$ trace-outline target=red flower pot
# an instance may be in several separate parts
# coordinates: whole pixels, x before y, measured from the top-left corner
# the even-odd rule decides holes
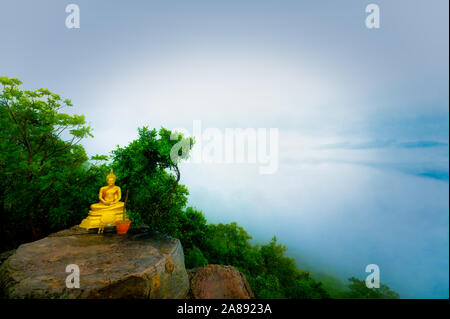
[[[124,235],[122,234],[126,234],[129,228],[131,221],[129,220],[125,220],[127,221],[116,221],[116,228],[117,234]]]

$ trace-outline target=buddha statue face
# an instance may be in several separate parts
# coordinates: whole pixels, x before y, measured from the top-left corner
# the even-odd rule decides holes
[[[106,179],[108,187],[109,186],[111,186],[115,184],[116,177],[113,173],[113,172],[112,168],[109,175],[107,175]]]
[[[110,186],[115,184],[115,182],[114,178],[110,177],[107,177],[107,185]]]

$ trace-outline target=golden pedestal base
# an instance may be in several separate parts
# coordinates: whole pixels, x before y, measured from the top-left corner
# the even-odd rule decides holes
[[[123,203],[119,203],[119,207],[115,207],[112,209],[94,210],[90,210],[88,216],[81,222],[82,223],[78,226],[87,230],[91,229],[96,228],[102,229],[107,226],[115,226],[116,221],[122,221],[124,212]]]

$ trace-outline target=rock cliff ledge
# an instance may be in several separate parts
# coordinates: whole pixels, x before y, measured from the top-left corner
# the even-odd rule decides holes
[[[91,233],[77,227],[73,227],[34,242],[22,245],[0,265],[0,281],[3,297],[10,298],[89,298],[185,298],[189,290],[189,279],[185,268],[183,250],[179,240],[154,232],[143,231],[121,235],[110,233],[99,234]],[[79,288],[67,288],[66,279],[71,273],[66,272],[67,265],[77,265],[79,269]]]

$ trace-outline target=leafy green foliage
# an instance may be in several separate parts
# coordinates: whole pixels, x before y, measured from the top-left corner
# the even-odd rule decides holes
[[[99,175],[98,169],[93,169],[87,163],[87,158],[84,148],[78,144],[81,139],[91,136],[91,128],[87,125],[83,115],[70,115],[60,111],[64,108],[72,106],[71,101],[51,92],[47,89],[40,89],[33,91],[23,90],[19,87],[22,83],[16,78],[0,77],[2,88],[0,96],[0,233],[2,246],[13,244],[17,238],[26,236],[30,239],[36,239],[46,234],[54,227],[64,226],[74,222],[76,216],[81,214],[79,205],[86,205],[90,197],[86,192],[90,191],[92,183]]]
[[[190,268],[202,266],[207,262],[212,264],[233,265],[245,274],[256,297],[261,298],[327,298],[328,296],[321,284],[310,277],[309,273],[300,271],[297,267],[294,260],[285,256],[286,250],[285,246],[277,244],[277,240],[274,236],[271,242],[260,247],[250,244],[251,236],[241,227],[234,223],[213,225],[215,224],[206,225],[206,221],[198,216],[202,212],[196,212],[198,221],[189,225],[190,233],[198,234],[198,236],[181,236],[183,247],[195,247],[187,250],[186,266]],[[195,212],[190,207],[188,211]],[[193,227],[199,228],[194,231]]]
[[[196,247],[190,249],[189,248],[185,249],[185,264],[187,265],[191,265],[190,269],[191,268],[200,267],[204,266],[208,264],[208,261],[203,254],[201,250]]]
[[[375,290],[366,288],[365,283],[356,279],[351,279],[351,285],[345,286],[339,279],[329,276],[324,280],[325,285],[313,278],[308,271],[301,271],[296,264],[295,260],[286,256],[286,246],[278,244],[277,237],[273,238],[268,244],[260,246],[250,244],[251,236],[241,227],[235,223],[225,224],[208,224],[201,211],[189,207],[178,214],[177,227],[171,235],[181,240],[185,253],[185,263],[187,268],[201,267],[207,264],[213,264],[232,265],[245,274],[254,293],[257,298],[282,298],[305,299],[340,298],[398,298],[398,294],[389,289],[386,285],[381,285],[380,289]]]
[[[254,293],[257,298],[266,299],[284,299],[285,297],[282,290],[281,285],[277,277],[273,275],[267,274],[256,275],[256,278],[251,277],[247,278],[252,289]]]
[[[338,278],[335,277],[329,274],[329,272],[321,272],[317,273],[314,273],[314,277],[321,282],[324,288],[327,292],[331,298],[344,298],[344,294],[348,289],[348,288],[345,283]]]
[[[208,260],[212,263],[229,265],[233,265],[239,267],[249,267],[248,262],[257,262],[250,257],[256,254],[252,251],[252,247],[249,242],[251,238],[246,231],[235,223],[228,224],[208,225],[207,239],[203,246],[205,250]]]
[[[120,178],[117,184],[129,193],[127,208],[133,212],[129,216],[135,224],[144,223],[159,231],[172,234],[177,232],[177,226],[183,217],[180,213],[187,203],[188,190],[185,186],[179,184],[180,176],[178,165],[181,160],[188,157],[193,144],[193,139],[185,138],[180,134],[173,134],[169,130],[162,128],[158,132],[154,129],[150,130],[148,127],[138,128],[139,137],[125,147],[119,147],[113,151],[113,164],[114,170]],[[178,157],[173,154],[174,149]],[[164,215],[164,220],[159,218]]]
[[[391,289],[386,285],[382,283],[380,284],[380,288],[367,288],[364,280],[360,280],[354,277],[349,278],[348,290],[342,292],[341,298],[360,299],[396,299],[400,298],[399,294]]]

